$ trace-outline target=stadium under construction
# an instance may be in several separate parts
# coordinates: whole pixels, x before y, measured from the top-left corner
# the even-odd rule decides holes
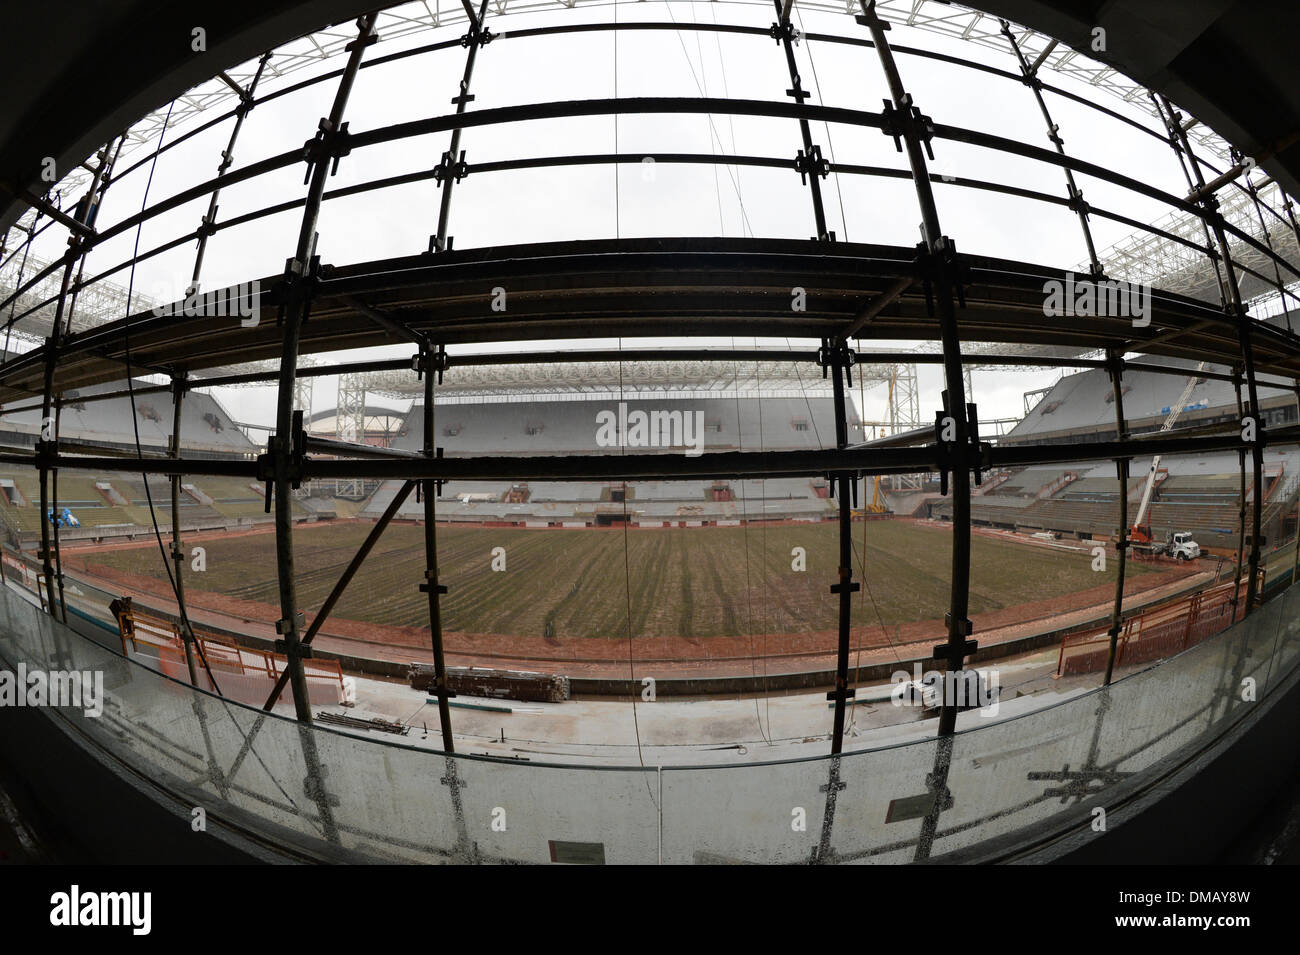
[[[773,0],[358,5],[261,2],[155,23],[143,58],[125,13],[90,24],[115,66],[93,92],[71,75],[33,72],[26,105],[0,132],[0,313],[6,324],[0,376],[0,666],[62,686],[64,699],[0,705],[0,797],[11,774],[93,861],[549,863],[1204,862],[1229,858],[1295,776],[1300,705],[1300,312],[1300,85],[1284,34],[1300,14],[1224,2],[1176,12],[1148,2],[1087,3]],[[1228,821],[1193,841],[1175,835],[1197,813]],[[211,840],[191,839],[191,807],[202,807]],[[87,779],[106,799],[84,806]]]

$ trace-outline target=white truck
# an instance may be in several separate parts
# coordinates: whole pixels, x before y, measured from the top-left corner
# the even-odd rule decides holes
[[[1201,551],[1198,543],[1193,540],[1190,532],[1180,532],[1176,533],[1167,533],[1164,543],[1152,542],[1152,553],[1156,555],[1166,555],[1181,560],[1190,560],[1199,558]]]

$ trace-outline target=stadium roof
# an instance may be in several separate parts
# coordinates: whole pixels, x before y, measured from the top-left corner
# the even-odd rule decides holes
[[[600,332],[625,338],[680,335],[832,338],[848,334],[898,341],[938,340],[938,320],[930,314],[911,249],[840,242],[831,247],[786,240],[688,239],[599,240],[480,249],[405,257],[326,270],[317,287],[311,320],[302,329],[301,351],[307,353],[393,344],[406,334],[448,343],[568,339]],[[1138,328],[1126,317],[1066,319],[1044,315],[1044,281],[1066,281],[1065,271],[971,255],[962,334],[981,341],[1054,345],[1163,355],[1232,366],[1240,361],[1239,329],[1220,309],[1186,297],[1158,291],[1152,295],[1150,325]],[[282,331],[270,320],[244,329],[236,317],[173,318],[146,313],[88,330],[61,347],[53,382],[56,391],[122,379],[129,354],[133,369],[192,371],[280,355]],[[1300,338],[1260,322],[1252,330],[1258,373],[1300,378]],[[41,394],[45,345],[0,369],[0,402]],[[509,313],[493,312],[491,289],[502,281],[511,288]],[[263,283],[259,304],[265,316],[275,314],[276,278]],[[807,311],[791,311],[790,288],[805,287]]]
[[[51,30],[46,8],[36,4],[11,5],[0,47],[8,108],[0,118],[0,181],[43,192],[39,176],[45,156],[54,156],[60,169],[71,169],[123,129],[182,94],[173,119],[181,123],[207,107],[221,104],[230,91],[214,75],[251,61],[269,47],[298,36],[271,70],[273,75],[306,66],[344,48],[351,31],[326,29],[368,9],[359,0],[200,0],[180,6],[144,0],[118,0],[113,5],[73,0],[60,5],[59,28]],[[1023,40],[1031,57],[1048,47],[1047,34],[1067,43],[1047,57],[1047,67],[1072,72],[1090,84],[1131,101],[1142,99],[1144,87],[1162,92],[1205,124],[1191,134],[1208,143],[1213,130],[1253,157],[1292,194],[1300,192],[1300,67],[1294,54],[1294,37],[1300,33],[1300,8],[1287,0],[1212,0],[1175,4],[1152,0],[1116,0],[1099,7],[1090,0],[985,0],[977,6],[995,16],[937,0],[880,0],[878,7],[883,17],[1003,48],[996,15],[1039,31]],[[381,14],[379,32],[390,37],[464,20],[460,8],[428,10],[427,4],[410,16]],[[155,37],[171,34],[188,39],[195,23],[204,23],[210,41],[203,56],[194,56],[188,43],[158,44]],[[494,13],[555,8],[549,0],[499,0],[489,8]],[[25,205],[0,192],[0,227],[7,227],[23,212]],[[856,12],[856,3],[803,0],[800,8]],[[1092,51],[1093,29],[1106,29],[1106,50]],[[565,0],[564,6],[603,5],[607,0]],[[138,131],[140,141],[152,137],[152,126]]]

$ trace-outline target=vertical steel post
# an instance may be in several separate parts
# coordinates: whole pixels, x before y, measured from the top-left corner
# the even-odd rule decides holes
[[[1037,75],[1039,63],[1031,64],[1024,55],[1006,19],[1000,21],[1002,29],[1020,66],[1023,83],[1029,87],[1033,93],[1048,128],[1048,137],[1062,158],[1066,156],[1058,126],[1053,121],[1042,92],[1042,82]],[[1063,167],[1066,180],[1070,208],[1076,212],[1086,243],[1090,264],[1090,269],[1094,277],[1101,277],[1103,269],[1098,259],[1088,220],[1088,207],[1069,167]]]
[[[50,515],[49,480],[51,461],[58,454],[58,419],[49,415],[54,401],[54,373],[62,338],[62,328],[69,301],[69,293],[74,268],[85,254],[83,234],[72,229],[68,239],[69,250],[64,255],[64,269],[50,337],[46,340],[40,428],[40,436],[36,443],[36,457],[40,475],[41,562],[45,578],[47,607],[52,616],[55,612],[55,588]],[[88,190],[74,211],[74,220],[84,225],[92,223],[98,208],[96,198],[109,163],[107,145],[102,151]]]
[[[801,118],[799,122],[804,149],[796,157],[796,168],[807,180],[811,195],[818,241],[827,241],[833,238],[828,231],[820,182],[821,178],[829,172],[829,164],[824,160],[819,146],[813,142],[809,120]],[[794,52],[794,42],[795,30],[789,18],[789,9],[783,9],[782,0],[773,0],[778,18],[771,28],[770,33],[783,47],[792,86],[785,93],[801,105],[811,94],[803,89]]]
[[[1238,508],[1239,532],[1237,553],[1235,562],[1234,589],[1230,602],[1233,610],[1231,623],[1237,622],[1240,599],[1240,590],[1246,534],[1246,475],[1245,452],[1244,448],[1238,450],[1239,466],[1239,497]],[[1242,419],[1244,413],[1242,394],[1242,381],[1240,371],[1234,368],[1233,379],[1238,420]]]
[[[276,550],[281,618],[276,627],[285,654],[298,720],[311,722],[311,710],[303,667],[294,573],[292,502],[291,492],[297,481],[298,466],[294,453],[293,400],[301,326],[310,310],[311,287],[315,277],[314,257],[317,221],[332,161],[336,164],[347,134],[342,117],[366,48],[378,38],[373,29],[377,14],[372,12],[358,20],[358,37],[348,45],[349,59],[343,70],[329,116],[321,120],[316,138],[310,142],[305,151],[309,165],[309,186],[295,252],[287,267],[283,341],[277,400],[276,433],[270,438],[268,458],[274,490]]]
[[[443,155],[434,175],[440,178],[442,187],[436,235],[430,245],[430,252],[443,251],[447,249],[450,208],[454,183],[462,177],[460,144],[462,129],[458,126],[452,130],[449,148]],[[458,93],[451,101],[456,107],[456,115],[464,114],[467,104],[476,98],[469,92],[478,49],[492,41],[493,35],[484,25],[489,0],[482,0],[477,16],[467,0],[463,0],[468,20],[468,31],[461,43],[468,47],[467,59]]]
[[[934,302],[938,311],[946,392],[945,416],[955,438],[947,447],[953,505],[953,541],[950,606],[947,616],[948,643],[935,651],[944,657],[949,671],[961,671],[964,657],[976,649],[975,641],[968,640],[972,630],[968,617],[970,557],[970,436],[959,335],[954,298],[958,293],[959,274],[955,248],[951,240],[942,234],[923,149],[928,140],[928,122],[914,106],[910,94],[906,93],[886,35],[889,25],[876,14],[874,0],[859,0],[865,13],[856,20],[869,27],[893,99],[892,120],[904,143],[921,212],[923,241],[920,253],[934,289]],[[956,709],[945,702],[940,715],[939,733],[944,736],[955,730]]]
[[[1253,612],[1258,590],[1258,572],[1261,555],[1262,488],[1264,439],[1263,424],[1260,414],[1251,331],[1252,320],[1244,305],[1222,215],[1218,212],[1218,198],[1208,190],[1197,158],[1192,149],[1179,113],[1168,98],[1161,95],[1161,100],[1168,115],[1168,128],[1187,157],[1195,184],[1192,197],[1204,210],[1202,217],[1214,235],[1224,266],[1225,310],[1237,323],[1247,394],[1247,411],[1254,424],[1254,439],[1251,444],[1254,492],[1252,514],[1252,527],[1246,602],[1243,618]]]
[[[174,581],[182,639],[191,684],[197,686],[197,672],[193,647],[194,637],[185,606],[183,566],[184,562],[180,525],[180,494],[181,476],[175,473],[170,479],[172,534],[171,556],[174,567]],[[181,455],[182,402],[185,391],[186,374],[182,372],[172,375],[173,424],[169,450],[172,458],[178,460]]]
[[[59,597],[60,615],[63,623],[67,625],[67,615],[65,591],[61,561],[60,538],[58,518],[58,493],[57,489],[58,477],[58,468],[53,468],[50,472],[51,494],[52,499],[51,510],[55,512],[52,530],[53,536],[54,565]],[[55,403],[55,435],[59,433],[61,418],[62,400]]]
[[[1128,484],[1130,459],[1121,457],[1116,459],[1117,476],[1119,481],[1119,538],[1116,545],[1117,553],[1117,580],[1109,636],[1108,658],[1103,685],[1109,685],[1112,679],[1117,655],[1118,638],[1122,625],[1122,607],[1125,582],[1126,554],[1129,547],[1128,534]],[[1127,441],[1127,428],[1123,405],[1122,385],[1123,356],[1111,352],[1107,357],[1115,407],[1116,433],[1117,442]]]
[[[1297,518],[1294,535],[1293,568],[1292,566],[1291,583],[1294,584],[1300,580],[1300,509],[1298,509]],[[1298,418],[1300,418],[1300,380],[1296,380],[1295,384],[1297,396],[1297,408]]]
[[[449,754],[455,753],[449,706],[450,691],[447,684],[441,619],[440,596],[448,589],[439,582],[437,557],[436,514],[435,505],[438,481],[422,481],[422,490],[426,560],[425,582],[419,588],[427,594],[435,675],[435,686],[444,751]],[[435,373],[431,353],[422,347],[421,358],[424,381],[423,452],[426,459],[432,460],[436,455],[434,443],[433,401],[434,397],[433,377]],[[454,767],[449,767],[450,778],[454,780]]]
[[[893,102],[886,104],[885,134],[899,137],[905,150],[922,218],[922,242],[918,249],[919,263],[938,313],[946,390],[937,439],[943,466],[950,482],[953,502],[953,530],[950,605],[946,618],[948,637],[946,644],[934,647],[934,657],[944,660],[949,674],[962,672],[965,657],[977,650],[968,616],[971,532],[970,525],[970,433],[964,378],[954,297],[960,296],[960,268],[953,240],[943,235],[923,149],[929,149],[930,121],[914,105],[904,86],[886,36],[890,26],[877,15],[874,0],[859,0],[864,13],[855,19],[869,28]],[[952,803],[947,784],[951,767],[952,741],[957,714],[954,696],[946,691],[959,678],[946,676],[933,770],[926,779],[932,802],[923,820],[915,852],[917,861],[930,858],[940,814]]]
[[[221,178],[233,163],[235,146],[246,117],[255,105],[254,96],[265,67],[271,56],[269,50],[260,58],[257,69],[247,88],[240,92],[240,104],[235,110],[235,121],[226,148],[221,154],[221,160],[217,168],[217,177]],[[221,189],[212,190],[207,211],[198,228],[198,241],[196,255],[191,277],[190,292],[197,292],[208,239],[214,233],[218,202]]]
[[[838,595],[838,632],[835,685],[829,696],[834,702],[834,712],[831,753],[837,756],[842,750],[847,701],[854,693],[849,688],[849,664],[852,594],[860,589],[860,584],[852,580],[851,504],[854,491],[854,475],[844,472],[835,477],[838,485],[839,562],[837,583],[831,586],[831,592]],[[845,340],[823,342],[820,356],[824,368],[828,370],[832,379],[837,450],[848,446],[848,434],[845,379],[853,362],[854,354]]]

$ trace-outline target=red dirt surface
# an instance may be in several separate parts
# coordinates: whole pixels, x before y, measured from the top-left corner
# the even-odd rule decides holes
[[[623,678],[650,665],[661,675],[723,676],[785,673],[834,668],[836,632],[824,631],[697,639],[678,637],[637,638],[630,649],[627,640],[571,639],[448,631],[443,635],[449,664],[555,670],[577,675]],[[976,615],[973,619],[975,634],[985,647],[1046,630],[1083,623],[1106,612],[1114,598],[1113,586],[1106,584],[1065,596]],[[314,642],[320,649],[342,654],[399,662],[429,662],[432,658],[428,629],[370,624],[332,616]],[[923,656],[947,635],[942,619],[908,623],[882,630],[879,626],[855,626],[851,631],[854,665]],[[274,605],[189,589],[185,600],[194,621],[272,639],[279,608]],[[175,602],[167,582],[116,570],[93,561],[90,551],[64,555],[65,567],[90,584],[110,592],[148,596],[144,602],[174,614]],[[1126,582],[1126,607],[1164,599],[1192,582],[1190,578],[1210,575],[1192,565],[1174,565]],[[853,610],[859,618],[872,612],[864,601]]]

